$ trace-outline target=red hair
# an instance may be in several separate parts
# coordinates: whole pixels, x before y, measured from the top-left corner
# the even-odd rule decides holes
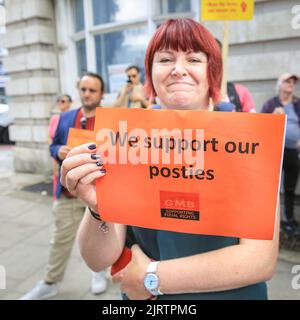
[[[208,56],[207,75],[209,90],[209,95],[213,100],[216,105],[220,100],[220,91],[223,71],[222,66],[222,58],[219,46],[214,38],[208,30],[196,21],[188,18],[179,18],[177,19],[171,19],[162,24],[157,30],[150,41],[145,56],[145,72],[146,76],[145,83],[145,94],[149,97],[155,97],[156,93],[152,81],[152,69],[154,54],[158,51],[166,49],[186,51],[204,52]]]

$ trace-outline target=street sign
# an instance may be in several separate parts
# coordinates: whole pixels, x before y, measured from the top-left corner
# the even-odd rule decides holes
[[[202,20],[250,20],[253,18],[254,10],[254,0],[202,0],[201,3]]]

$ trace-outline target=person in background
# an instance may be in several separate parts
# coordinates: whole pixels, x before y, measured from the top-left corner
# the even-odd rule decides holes
[[[79,225],[86,209],[85,204],[79,199],[73,196],[62,186],[58,176],[58,183],[56,193],[56,199],[53,205],[53,212],[55,220],[55,228],[51,242],[51,246],[45,275],[43,280],[36,284],[33,289],[20,298],[20,300],[39,300],[54,297],[58,292],[57,285],[63,278],[72,249]],[[93,73],[87,73],[81,77],[79,85],[80,97],[82,104],[80,108],[61,113],[55,134],[50,149],[51,155],[61,166],[71,148],[66,145],[69,129],[74,128],[90,130],[94,130],[96,108],[99,107],[104,93],[104,82],[100,75]],[[107,287],[107,283],[105,271],[92,272],[91,290],[93,294],[98,294],[104,292]],[[103,170],[101,161],[97,161],[97,167],[99,171]]]
[[[144,94],[143,85],[141,82],[140,69],[138,66],[134,66],[129,66],[126,70],[127,76],[128,78],[127,83],[122,89],[117,98],[117,99],[113,105],[113,107],[117,107],[138,108],[146,108],[150,105]]]
[[[295,197],[295,191],[299,174],[299,162],[300,140],[300,99],[294,95],[296,84],[299,78],[295,75],[288,73],[284,73],[277,79],[276,91],[277,95],[266,101],[262,107],[261,113],[287,114],[286,132],[283,165],[284,204],[285,208],[281,223],[282,230],[288,234],[294,236],[300,236],[300,231],[299,224],[295,217],[294,207]]]
[[[56,101],[59,113],[66,112],[70,109],[72,104],[72,100],[71,96],[67,94],[63,94],[63,95],[58,96]],[[51,145],[58,125],[59,119],[60,114],[54,114],[50,119],[48,130],[48,142],[49,146]],[[57,199],[56,198],[57,181],[59,173],[58,174],[59,168],[58,163],[54,158],[53,160],[53,200]]]
[[[230,81],[227,81],[227,96],[224,100],[231,103],[232,109],[233,110],[229,110],[227,105],[227,109],[224,110],[224,108],[222,104],[222,101],[217,108],[218,110],[223,111],[230,111],[245,112],[256,113],[256,109],[255,104],[251,95],[248,89],[244,86],[240,84],[234,83]],[[219,39],[215,38],[220,48],[221,51],[222,49],[222,44]]]

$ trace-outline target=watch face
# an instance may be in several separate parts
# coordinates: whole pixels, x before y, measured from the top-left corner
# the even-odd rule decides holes
[[[151,273],[147,274],[144,280],[144,284],[147,289],[150,290],[157,289],[159,284],[159,280],[157,276],[155,274]]]

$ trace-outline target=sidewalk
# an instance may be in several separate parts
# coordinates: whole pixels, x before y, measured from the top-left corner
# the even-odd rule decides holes
[[[50,196],[34,192],[22,191],[21,188],[46,180],[43,176],[27,174],[15,174],[12,170],[11,150],[0,146],[0,264],[6,268],[6,290],[0,290],[0,299],[17,299],[30,289],[42,278],[45,268],[49,250],[49,241],[51,236],[53,219],[51,210],[52,200]],[[76,243],[67,269],[64,281],[59,286],[59,293],[54,299],[88,299],[115,300],[121,298],[118,287],[110,283],[107,292],[97,296],[92,295],[89,291],[91,275],[89,270],[81,258]],[[269,283],[269,299],[300,299],[300,290],[292,289],[291,283],[294,276],[291,272],[293,266],[300,263],[300,253],[281,251],[276,274]]]
[[[0,299],[17,299],[34,286],[43,276],[49,251],[49,243],[53,228],[52,209],[52,200],[51,196],[39,193],[22,191],[23,187],[37,183],[46,180],[43,176],[28,174],[15,174],[12,170],[12,161],[9,146],[6,151],[3,146],[0,146],[0,265],[4,266],[6,270],[6,290],[0,290]],[[91,299],[112,300],[121,299],[118,287],[112,284],[110,280],[108,290],[104,293],[96,296],[90,293],[91,272],[81,258],[76,241],[66,272],[65,278],[59,285],[59,293],[54,299]]]

